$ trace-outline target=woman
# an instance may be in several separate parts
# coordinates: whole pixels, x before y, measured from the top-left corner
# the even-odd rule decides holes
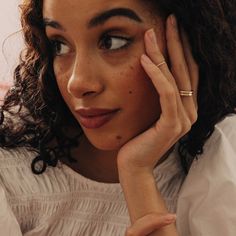
[[[234,62],[236,55],[235,3],[231,1],[162,1],[139,1],[135,0],[99,1],[58,0],[27,1],[22,4],[22,24],[27,49],[21,54],[21,62],[15,71],[15,85],[8,93],[2,108],[1,131],[1,192],[4,215],[0,225],[4,225],[5,235],[150,235],[235,235],[235,217],[230,210],[236,195],[235,187],[236,179],[234,172],[235,156],[235,132],[232,128],[235,123],[236,79]],[[228,199],[216,199],[222,188],[227,192]],[[177,228],[174,223],[176,216],[168,213],[177,213]],[[215,208],[214,216],[209,212]]]

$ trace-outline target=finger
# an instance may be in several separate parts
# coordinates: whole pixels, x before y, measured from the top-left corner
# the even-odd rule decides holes
[[[163,126],[165,122],[168,127],[173,126],[173,132],[179,132],[180,137],[181,136],[186,133],[189,129],[189,124],[191,122],[183,107],[179,94],[176,93],[176,90],[163,74],[161,70],[150,60],[150,58],[145,55],[142,55],[141,60],[144,69],[148,75],[160,96],[161,114],[161,118],[160,116],[159,122],[157,122],[155,126],[159,131],[160,126]],[[164,123],[160,125],[162,120]]]
[[[176,19],[174,15],[172,15],[168,17],[167,22],[166,32],[167,42],[167,46],[170,59],[171,66],[171,70],[176,82],[179,91],[180,90],[192,90],[191,86],[191,82],[189,72],[184,53],[184,51],[181,39],[179,33],[178,27]],[[196,119],[196,110],[194,102],[193,96],[189,97],[182,96],[181,98],[184,109],[192,124],[193,123],[194,123]]]
[[[163,117],[164,115],[168,121],[178,120],[177,119],[177,114],[178,116],[177,110],[176,93],[172,85],[171,84],[163,74],[161,70],[155,65],[147,55],[142,55],[141,58],[141,63],[145,71],[149,77],[152,81],[153,84],[160,96],[160,103]]]
[[[193,57],[191,50],[191,48],[186,34],[183,29],[182,27],[181,29],[181,36],[183,44],[184,53],[185,57],[189,72],[191,83],[192,90],[194,91],[194,96],[193,94],[194,103],[197,111],[198,104],[197,103],[197,95],[199,79],[199,69],[197,64]]]
[[[155,35],[153,30],[148,30],[145,35],[145,44],[146,50],[155,62],[149,63],[153,66],[146,67],[145,70],[151,79],[158,92],[160,95],[160,102],[161,106],[162,114],[165,118],[166,123],[168,118],[169,124],[176,122],[180,123],[182,129],[184,133],[188,128],[190,120],[188,117],[188,113],[186,113],[185,109],[182,103],[176,83],[167,65],[167,64],[162,65],[158,68],[155,64],[161,63],[164,59],[164,58],[156,42]],[[163,86],[159,86],[160,79],[158,81],[158,71],[165,79],[162,81],[169,82],[167,87]],[[154,79],[156,73],[157,79]]]
[[[168,17],[167,22],[166,32],[167,46],[170,58],[171,68],[172,73],[176,81],[176,83],[179,89],[184,90],[191,90],[191,81],[190,81],[188,68],[185,60],[183,48],[181,40],[179,33],[178,26],[176,20],[176,18],[172,15]]]
[[[169,97],[169,99],[174,99],[172,98],[176,97],[176,102],[177,112],[180,116],[183,121],[186,115],[184,111],[183,105],[179,95],[179,90],[176,84],[176,82],[172,75],[172,74],[169,69],[167,64],[164,64],[160,66],[158,66],[162,61],[163,63],[164,58],[163,54],[161,52],[157,43],[156,37],[153,29],[149,29],[145,34],[145,45],[147,53],[152,61],[154,62],[161,71],[166,78],[171,84],[175,92],[176,93]]]
[[[162,72],[166,78],[168,80],[169,80],[173,87],[176,93],[177,106],[177,110],[179,114],[181,114],[182,117],[183,111],[182,102],[179,96],[179,90],[176,84],[176,82],[167,64],[166,63],[159,66],[158,65],[164,61],[164,57],[158,45],[156,38],[155,33],[153,29],[149,29],[145,34],[145,45],[147,53],[151,59],[158,67]]]
[[[144,37],[145,41],[145,47],[147,54],[154,63],[156,65],[158,65],[165,61],[165,59],[158,45],[154,30],[152,29],[151,29],[146,32]],[[166,63],[165,63],[160,66],[159,67],[168,80],[170,80],[170,82],[173,78],[171,73]]]
[[[176,220],[176,216],[172,214],[162,215],[153,213],[151,214],[145,215],[145,216],[137,220],[126,232],[126,236],[145,236],[150,234],[154,231],[159,229],[170,224],[174,223]]]

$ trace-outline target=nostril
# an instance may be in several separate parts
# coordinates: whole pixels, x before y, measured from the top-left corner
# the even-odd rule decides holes
[[[80,98],[84,97],[93,96],[100,93],[104,90],[104,84],[102,80],[98,80],[95,76],[82,76],[78,74],[76,75],[72,75],[67,83],[67,90],[69,94],[75,97]]]
[[[88,96],[95,93],[96,92],[90,91],[83,93],[82,97],[83,95],[83,97]]]

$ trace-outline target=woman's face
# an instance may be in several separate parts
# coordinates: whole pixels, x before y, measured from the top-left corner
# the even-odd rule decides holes
[[[145,51],[143,38],[145,31],[151,28],[155,29],[159,46],[163,52],[165,45],[163,20],[150,14],[149,10],[144,1],[136,0],[118,0],[114,1],[106,0],[44,0],[43,13],[47,36],[51,42],[54,49],[54,71],[60,91],[67,105],[80,124],[86,136],[95,147],[104,150],[117,150],[126,142],[151,126],[158,118],[160,113],[159,96],[140,63],[140,57]]]

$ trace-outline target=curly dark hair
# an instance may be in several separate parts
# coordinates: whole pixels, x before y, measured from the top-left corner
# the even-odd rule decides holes
[[[70,152],[71,148],[77,145],[82,130],[65,103],[58,89],[52,66],[53,54],[50,49],[50,43],[46,37],[42,14],[42,0],[28,0],[20,6],[22,11],[21,20],[26,49],[21,53],[20,62],[14,73],[14,86],[8,91],[0,112],[0,147],[9,148],[24,146],[37,150],[38,154],[32,162],[32,171],[37,174],[42,173],[48,165],[56,166],[59,157],[66,156],[73,162]],[[198,95],[198,119],[187,134],[180,140],[179,151],[183,167],[187,171],[193,160],[199,154],[203,153],[204,144],[214,130],[214,126],[228,114],[235,113],[236,99],[236,0],[204,0],[200,1],[190,0],[148,0],[150,5],[165,17],[172,13],[177,17],[179,23],[188,36],[193,55],[200,69],[200,77]],[[67,137],[65,130],[71,127],[75,130],[74,137]],[[42,168],[37,169],[37,161],[43,162]]]

